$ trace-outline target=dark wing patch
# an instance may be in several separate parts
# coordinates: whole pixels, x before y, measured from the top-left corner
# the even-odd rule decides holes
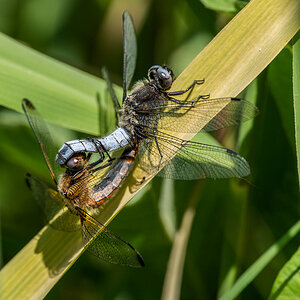
[[[82,221],[82,234],[84,245],[87,245],[93,239],[92,243],[88,246],[87,250],[94,255],[99,258],[110,263],[117,264],[134,267],[140,267],[144,266],[144,262],[140,254],[127,242],[117,236],[103,225],[85,212],[82,209],[78,208],[77,209]]]

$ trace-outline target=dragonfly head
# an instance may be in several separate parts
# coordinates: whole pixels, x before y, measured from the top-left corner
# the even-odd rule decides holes
[[[173,83],[174,77],[173,71],[165,65],[161,66],[156,65],[151,67],[148,71],[148,77],[149,81],[155,84],[158,88],[160,90],[164,91],[169,89]]]
[[[85,166],[87,162],[87,158],[85,153],[84,152],[80,152],[78,153],[77,153],[68,160],[65,164],[68,170],[69,169],[76,171],[81,170]]]

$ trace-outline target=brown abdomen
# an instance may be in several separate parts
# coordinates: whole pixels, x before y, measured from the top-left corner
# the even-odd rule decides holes
[[[136,155],[137,150],[136,148],[131,150],[127,149],[125,150],[120,158],[118,158],[117,162],[113,167],[100,182],[93,186],[91,190],[90,190],[88,206],[95,208],[101,206],[114,195],[126,178],[129,173],[131,166],[133,165],[134,159]]]

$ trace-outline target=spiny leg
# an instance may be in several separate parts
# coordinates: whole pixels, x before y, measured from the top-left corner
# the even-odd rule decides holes
[[[208,94],[204,95],[200,95],[192,99],[187,101],[185,100],[179,100],[175,98],[169,97],[168,96],[168,100],[170,100],[176,103],[181,105],[192,104],[196,103],[198,100],[203,99],[209,99],[210,95],[211,94]]]
[[[96,168],[90,170],[89,173],[90,174],[91,174],[97,171],[105,168],[112,165],[113,160],[115,160],[115,158],[112,159],[108,161],[109,162]]]
[[[103,158],[104,159],[103,151],[104,152],[105,152],[110,160],[112,159],[108,152],[99,140],[94,138],[89,137],[89,138],[86,139],[91,142],[95,145],[95,146],[101,158],[99,159]]]
[[[163,157],[163,156],[160,149],[157,139],[157,137],[155,134],[154,138],[156,145],[160,156],[159,165],[158,163],[158,168],[159,170]],[[157,130],[158,120],[159,119],[156,119],[155,121],[155,125],[154,129],[155,127]]]
[[[187,89],[178,91],[170,92],[167,93],[167,95],[172,96],[181,95],[187,93],[189,90],[193,89],[196,84],[200,85],[204,83],[206,81],[203,79],[201,80],[194,80],[193,82]]]

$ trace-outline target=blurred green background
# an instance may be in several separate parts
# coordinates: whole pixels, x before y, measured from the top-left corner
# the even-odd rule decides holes
[[[146,268],[137,270],[106,264],[86,253],[79,259],[48,294],[47,299],[160,299],[174,232],[180,226],[182,217],[189,202],[194,200],[196,212],[188,245],[182,282],[181,299],[214,299],[230,287],[235,279],[244,271],[299,219],[299,199],[293,119],[292,88],[292,49],[288,45],[261,75],[241,95],[259,107],[260,113],[256,119],[245,124],[239,129],[223,130],[213,135],[224,145],[236,150],[248,160],[253,174],[246,179],[210,180],[183,182],[164,181],[156,177],[138,198],[124,209],[110,225],[111,229],[130,242],[142,253],[146,264]],[[0,31],[40,52],[100,77],[100,68],[106,65],[115,84],[122,85],[122,35],[121,14],[127,8],[134,18],[138,42],[138,58],[134,80],[144,78],[149,67],[155,64],[167,63],[177,75],[189,64],[194,57],[234,15],[242,5],[242,1],[223,1],[223,6],[205,6],[219,1],[168,1],[147,0],[113,1],[93,0],[89,1],[71,0],[0,0]],[[5,265],[43,227],[43,217],[24,181],[25,172],[30,172],[51,183],[39,149],[23,115],[0,107],[0,193],[2,254],[1,266]],[[284,249],[240,296],[240,299],[266,299],[278,272],[298,247],[299,241],[299,236],[287,245]],[[84,134],[57,127],[51,127],[57,145]]]

